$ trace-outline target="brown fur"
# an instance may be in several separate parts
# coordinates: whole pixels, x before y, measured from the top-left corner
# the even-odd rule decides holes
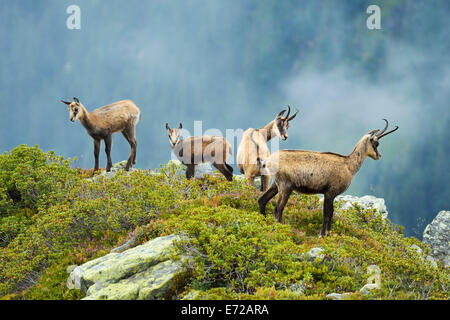
[[[263,173],[271,175],[274,181],[270,188],[257,200],[260,208],[260,212],[265,215],[265,209],[267,202],[271,200],[276,194],[280,194],[278,200],[274,214],[280,223],[282,220],[282,214],[285,206],[292,191],[307,194],[324,194],[323,223],[321,232],[321,236],[327,235],[331,229],[331,223],[333,215],[333,203],[336,196],[344,192],[349,187],[354,176],[358,171],[367,156],[377,161],[381,156],[377,150],[378,144],[378,138],[375,134],[380,130],[375,130],[362,137],[350,155],[346,156],[334,153],[297,150],[282,150],[275,153],[263,164]]]
[[[286,111],[282,111],[276,118],[265,126],[259,129],[248,128],[245,132],[238,148],[236,158],[238,167],[241,173],[245,175],[246,180],[248,184],[255,186],[254,180],[257,176],[261,176],[261,191],[266,191],[269,185],[270,180],[270,176],[264,175],[261,174],[261,163],[268,159],[270,156],[270,152],[267,144],[273,137],[278,136],[284,141],[288,138],[287,130],[289,127],[289,122],[298,114],[296,113],[291,117],[289,119],[289,114],[284,118],[282,118],[282,114]]]
[[[187,166],[186,175],[187,179],[194,177],[196,164],[205,163],[211,163],[216,168],[225,176],[227,180],[232,181],[233,173],[233,168],[226,163],[228,156],[232,154],[232,150],[231,146],[227,140],[220,136],[211,136],[189,137],[183,140],[180,139],[180,131],[182,128],[182,123],[178,129],[171,129],[166,123],[166,128],[168,132],[171,145],[173,152],[180,161]]]
[[[107,155],[107,164],[106,171],[110,171],[112,166],[112,162],[110,154],[112,145],[112,135],[117,132],[121,132],[130,145],[131,150],[125,170],[128,171],[136,162],[136,156],[137,142],[135,138],[135,127],[140,119],[140,109],[130,100],[124,100],[102,107],[90,112],[81,104],[77,98],[74,98],[74,102],[61,101],[68,106],[71,122],[80,121],[94,141],[95,172],[99,169],[99,155],[101,140],[105,140],[105,151]]]

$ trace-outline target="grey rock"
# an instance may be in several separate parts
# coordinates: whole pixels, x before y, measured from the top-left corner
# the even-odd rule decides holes
[[[352,208],[356,204],[364,209],[375,209],[378,213],[382,215],[383,219],[387,219],[388,215],[387,208],[385,204],[385,200],[382,198],[378,198],[374,196],[368,195],[361,197],[354,196],[350,195],[340,195],[335,198],[335,203],[342,201],[341,206],[337,208],[337,214],[341,210],[347,210]]]
[[[431,256],[436,259],[440,260],[446,267],[450,266],[450,211],[440,211],[433,221],[425,228],[423,235],[423,242],[429,245],[431,249]]]
[[[341,293],[343,294],[337,293],[332,293],[325,296],[329,299],[336,300],[342,300],[349,296],[350,295],[352,294],[350,293]]]
[[[308,260],[313,262],[317,260],[315,259],[319,259],[321,262],[325,257],[323,253],[324,249],[321,247],[317,247],[312,249],[306,253],[306,257]]]
[[[185,257],[178,259],[172,260],[171,255],[173,247],[173,242],[180,238],[175,235],[172,235],[164,237],[156,238],[142,245],[120,252],[115,251],[109,254],[76,267],[71,273],[67,282],[68,288],[76,288],[81,290],[86,293],[85,300],[108,300],[159,299],[170,289],[175,277],[184,271],[182,264]]]

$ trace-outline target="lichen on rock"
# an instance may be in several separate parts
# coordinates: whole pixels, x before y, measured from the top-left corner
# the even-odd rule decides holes
[[[173,235],[164,237],[156,238],[144,244],[119,253],[114,252],[76,267],[69,276],[68,283],[68,288],[78,288],[87,294],[85,299],[94,300],[112,300],[158,299],[162,298],[166,292],[170,290],[174,278],[178,275],[185,271],[181,263],[185,258],[181,256],[180,260],[171,260],[174,241],[179,240],[179,236]]]

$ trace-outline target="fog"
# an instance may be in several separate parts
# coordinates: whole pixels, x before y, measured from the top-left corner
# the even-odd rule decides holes
[[[391,220],[405,226],[408,234],[419,236],[424,225],[416,225],[419,218],[428,222],[441,210],[449,208],[450,192],[448,186],[449,126],[450,70],[448,54],[450,48],[448,19],[450,8],[448,1],[306,1],[218,1],[182,0],[160,1],[55,1],[0,0],[0,91],[2,116],[0,120],[0,149],[7,152],[19,144],[38,145],[46,151],[51,150],[66,157],[78,157],[75,166],[93,168],[93,143],[80,123],[70,123],[67,108],[60,100],[78,97],[89,110],[123,99],[132,99],[142,111],[142,119],[137,127],[137,168],[157,168],[172,157],[164,123],[176,126],[182,121],[184,129],[194,132],[194,121],[202,121],[203,130],[216,129],[221,131],[263,127],[286,105],[301,110],[289,129],[289,140],[279,143],[281,148],[327,151],[349,154],[363,134],[384,126],[383,118],[400,127],[399,131],[382,139],[379,148],[382,157],[378,162],[368,158],[347,192],[358,195],[372,194],[386,199]],[[112,155],[114,163],[126,159],[129,153],[128,142],[119,134],[114,136]],[[81,8],[81,30],[70,30],[66,28],[67,7],[74,4]],[[381,30],[368,30],[366,9],[372,3],[381,7]],[[106,166],[106,156],[101,152],[101,166]]]

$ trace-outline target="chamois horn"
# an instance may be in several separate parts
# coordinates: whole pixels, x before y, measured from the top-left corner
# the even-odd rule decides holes
[[[385,132],[388,127],[389,124],[387,120],[386,119],[382,119],[386,122],[386,125],[384,129],[380,132],[377,132],[376,135],[378,139],[379,139],[397,130],[398,130],[399,127],[397,125],[396,128],[386,133]]]

